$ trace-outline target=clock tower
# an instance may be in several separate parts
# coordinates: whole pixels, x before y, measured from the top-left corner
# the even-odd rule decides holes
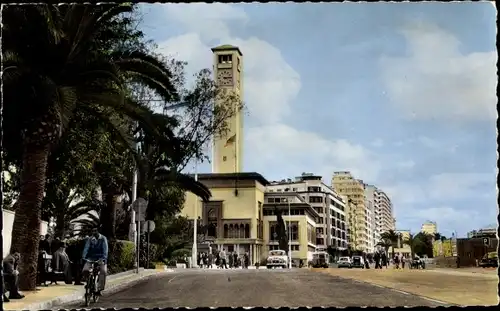
[[[242,171],[243,156],[243,113],[239,107],[239,103],[234,103],[235,107],[238,111],[228,121],[228,132],[224,137],[214,136],[212,150],[212,173],[237,173]],[[214,63],[214,73],[216,81],[219,86],[235,93],[240,100],[243,98],[243,74],[242,53],[238,47],[230,45],[222,45],[217,47],[212,48]]]

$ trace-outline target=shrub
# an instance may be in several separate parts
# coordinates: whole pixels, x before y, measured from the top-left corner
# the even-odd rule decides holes
[[[133,269],[134,265],[135,257],[135,246],[133,242],[129,241],[119,240],[109,241],[108,262],[108,269],[110,274],[113,274]]]

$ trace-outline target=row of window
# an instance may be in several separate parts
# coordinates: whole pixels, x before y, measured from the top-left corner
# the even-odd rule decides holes
[[[330,245],[333,246],[347,248],[347,243],[348,242],[339,240],[335,239],[332,239]],[[318,238],[316,241],[316,245],[325,245],[325,239],[323,238]]]
[[[294,208],[290,209],[290,213],[292,216],[301,215],[305,215],[305,210],[303,209],[292,209]],[[271,209],[266,209],[263,211],[263,215],[266,216],[271,216],[275,215],[275,211]],[[288,215],[288,209],[286,209],[282,211],[282,215]]]
[[[269,245],[269,250],[280,250],[279,245],[276,245],[272,244],[274,245]],[[291,250],[294,251],[298,251],[300,250],[300,246],[298,245],[291,245]]]
[[[233,62],[232,55],[228,54],[226,55],[219,55],[218,58],[218,63],[221,64],[231,64]],[[237,64],[239,67],[240,63],[240,58],[237,57]]]

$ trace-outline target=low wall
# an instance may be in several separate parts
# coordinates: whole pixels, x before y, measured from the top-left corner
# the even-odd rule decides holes
[[[10,250],[12,235],[12,231],[15,213],[15,212],[7,210],[2,209],[3,219],[3,228],[2,232],[3,238],[3,259],[7,256]],[[45,235],[48,230],[48,224],[46,221],[42,221],[40,229],[40,234]]]

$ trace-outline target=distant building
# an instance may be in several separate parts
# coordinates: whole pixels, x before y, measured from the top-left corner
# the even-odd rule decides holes
[[[348,212],[346,213],[348,228],[349,243],[353,249],[368,252],[370,252],[369,245],[370,235],[369,237],[368,220],[368,214],[364,183],[360,180],[355,178],[349,171],[339,171],[334,173],[332,179],[332,187],[336,193],[346,196],[348,200],[346,204]]]
[[[481,228],[483,229],[475,230],[471,231],[467,233],[467,237],[470,238],[489,237],[496,237],[497,235],[497,228]]]
[[[423,223],[421,227],[421,232],[431,235],[435,235],[438,231],[436,222],[428,221],[424,223]]]

